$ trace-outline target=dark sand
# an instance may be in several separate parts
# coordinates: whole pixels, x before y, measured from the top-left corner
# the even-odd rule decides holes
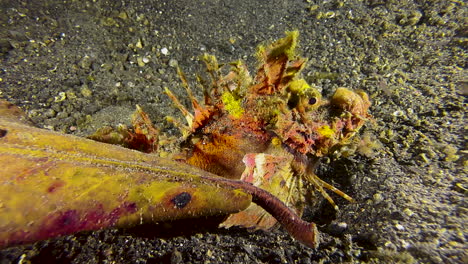
[[[213,227],[199,227],[191,221],[171,225],[162,224],[131,230],[108,230],[84,233],[0,251],[0,263],[337,263],[467,263],[467,196],[466,99],[468,88],[466,71],[468,34],[466,5],[464,1],[349,0],[345,1],[258,1],[246,0],[210,1],[190,0],[157,1],[153,0],[128,1],[96,0],[92,1],[0,0],[0,96],[22,107],[37,126],[85,136],[103,124],[127,123],[136,103],[141,105],[156,123],[168,133],[177,132],[163,121],[166,115],[181,116],[162,92],[165,86],[181,95],[185,94],[173,66],[179,64],[193,84],[195,73],[204,71],[197,57],[205,52],[215,54],[219,61],[226,62],[242,59],[247,61],[251,70],[255,68],[255,49],[258,44],[280,38],[286,30],[300,29],[300,52],[310,60],[303,76],[328,96],[339,86],[365,90],[371,97],[373,120],[360,132],[371,134],[383,147],[370,152],[364,147],[354,156],[323,163],[318,172],[323,179],[336,185],[356,199],[357,203],[351,204],[336,196],[341,211],[335,212],[323,200],[306,212],[304,219],[320,224],[322,242],[318,250],[312,250],[291,239],[282,229],[272,232],[249,232],[240,228],[226,230]]]

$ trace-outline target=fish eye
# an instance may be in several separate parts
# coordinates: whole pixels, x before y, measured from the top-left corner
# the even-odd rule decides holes
[[[317,103],[317,98],[315,97],[313,97],[308,100],[309,105],[313,105]]]

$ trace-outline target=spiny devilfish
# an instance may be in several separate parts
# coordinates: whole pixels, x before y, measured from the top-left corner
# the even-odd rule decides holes
[[[166,92],[182,112],[188,122],[188,126],[178,125],[186,141],[183,154],[178,156],[188,163],[227,178],[239,178],[267,190],[278,197],[300,214],[304,205],[304,192],[300,190],[311,184],[336,208],[335,203],[323,189],[327,188],[352,202],[350,197],[316,176],[313,170],[319,158],[332,152],[341,145],[349,144],[349,140],[362,126],[369,117],[368,110],[370,104],[367,94],[359,91],[355,92],[345,88],[338,88],[330,100],[323,99],[319,91],[298,76],[305,65],[306,60],[295,55],[298,32],[288,32],[286,37],[268,46],[260,46],[257,54],[260,64],[256,77],[252,79],[245,65],[241,62],[232,63],[230,72],[226,76],[220,77],[220,67],[214,57],[206,54],[203,58],[213,82],[205,90],[204,107],[194,98],[184,75],[179,71],[182,80],[192,103],[194,114],[189,112],[167,88]],[[248,209],[231,217],[223,223],[224,226],[239,225],[258,228],[270,228],[276,223],[275,219],[266,214],[255,204]]]
[[[312,184],[336,209],[335,203],[324,189],[328,189],[352,202],[352,198],[316,176],[314,170],[319,158],[332,153],[341,146],[349,144],[350,140],[369,118],[368,110],[370,103],[366,93],[339,87],[329,100],[322,98],[320,92],[299,76],[306,63],[306,59],[299,57],[295,53],[299,32],[288,32],[284,38],[266,46],[260,46],[257,54],[260,64],[255,77],[251,77],[245,65],[239,61],[231,64],[229,74],[222,76],[221,67],[214,56],[204,55],[203,60],[206,64],[211,80],[209,84],[198,77],[200,83],[204,84],[204,104],[199,103],[193,94],[184,75],[179,69],[178,73],[189,96],[194,112],[190,112],[168,88],[164,90],[180,110],[187,121],[188,125],[183,125],[174,118],[169,118],[182,132],[182,152],[172,155],[173,158],[227,178],[244,180],[264,189],[276,196],[301,216],[305,203],[305,194]],[[278,222],[259,206],[252,204],[249,208],[239,213],[231,215],[221,224],[226,227],[237,225],[247,227],[267,229],[272,227]],[[139,108],[134,116],[135,138],[145,136],[150,145],[157,145],[157,131],[153,127],[146,114]]]

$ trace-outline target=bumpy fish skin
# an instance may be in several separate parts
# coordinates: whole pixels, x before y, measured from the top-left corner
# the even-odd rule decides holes
[[[287,32],[285,37],[271,44],[259,47],[257,55],[260,65],[254,78],[249,75],[247,68],[242,62],[231,63],[231,72],[224,76],[221,75],[221,68],[214,57],[207,55],[203,57],[212,80],[211,85],[205,88],[204,106],[194,98],[184,75],[178,70],[192,104],[193,114],[180,103],[174,94],[166,89],[168,95],[182,112],[189,126],[182,126],[176,121],[185,139],[183,152],[177,155],[178,159],[207,171],[232,179],[242,179],[266,190],[279,197],[300,215],[304,206],[304,195],[311,184],[329,201],[337,208],[334,202],[324,189],[329,189],[352,202],[352,198],[317,177],[313,171],[320,157],[331,154],[342,146],[350,143],[351,139],[370,117],[368,113],[370,102],[366,93],[345,88],[338,88],[329,100],[323,98],[319,91],[301,78],[300,74],[306,63],[306,59],[297,56],[295,51],[299,34],[297,31]],[[234,225],[266,229],[273,226],[276,222],[273,218],[266,215],[264,211],[252,205],[249,209],[229,218],[223,225],[227,227]],[[272,160],[287,160],[287,162],[254,162],[266,154]],[[250,164],[245,163],[247,155],[251,155]],[[271,170],[271,166],[282,167]],[[250,173],[251,177],[245,177],[246,173]]]

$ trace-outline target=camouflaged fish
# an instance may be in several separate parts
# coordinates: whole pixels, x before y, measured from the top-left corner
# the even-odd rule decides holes
[[[352,198],[316,176],[314,170],[321,157],[331,154],[342,146],[349,144],[351,139],[370,117],[368,113],[370,102],[367,93],[338,87],[330,99],[324,99],[316,88],[305,81],[299,74],[306,64],[306,59],[297,56],[295,52],[298,36],[298,31],[287,32],[285,37],[269,45],[259,47],[257,55],[260,65],[254,78],[250,75],[245,64],[240,62],[230,63],[230,70],[227,75],[222,75],[222,67],[214,56],[206,55],[202,56],[212,82],[208,82],[197,76],[199,82],[203,84],[204,104],[200,103],[194,96],[186,78],[179,68],[179,74],[192,104],[193,112],[189,111],[167,87],[165,91],[185,117],[188,125],[184,125],[175,118],[169,117],[168,120],[178,127],[182,135],[180,152],[171,154],[174,159],[230,179],[241,179],[268,191],[276,196],[300,216],[306,203],[305,195],[311,189],[317,190],[336,208],[335,203],[324,189],[328,189],[352,202]],[[276,220],[257,205],[253,204],[243,211],[232,215],[221,225],[227,227],[235,225],[254,228],[268,229],[276,225]],[[147,137],[148,149],[157,149],[158,132],[140,107],[134,116],[134,130],[131,137],[124,137],[127,144],[133,144],[132,139]],[[92,137],[102,141],[105,136],[101,134]]]
[[[260,46],[257,54],[260,66],[255,77],[250,76],[246,66],[241,62],[232,63],[230,73],[221,77],[221,68],[214,57],[207,55],[203,57],[212,80],[212,84],[205,88],[203,105],[195,99],[184,75],[179,73],[192,103],[193,114],[183,106],[169,88],[165,91],[185,116],[188,126],[183,126],[176,122],[184,137],[184,151],[177,156],[185,162],[224,177],[244,180],[264,189],[278,197],[300,215],[305,205],[306,188],[314,187],[336,208],[335,203],[324,189],[328,189],[352,202],[352,198],[315,176],[314,169],[320,157],[330,154],[340,146],[349,144],[351,139],[369,117],[368,110],[370,103],[366,93],[339,87],[328,101],[322,97],[320,92],[299,76],[306,63],[306,59],[296,56],[295,51],[299,32],[287,32],[286,37],[268,46]],[[251,205],[247,210],[230,216],[222,226],[241,225],[247,227],[267,229],[275,225],[276,220],[255,205]]]

